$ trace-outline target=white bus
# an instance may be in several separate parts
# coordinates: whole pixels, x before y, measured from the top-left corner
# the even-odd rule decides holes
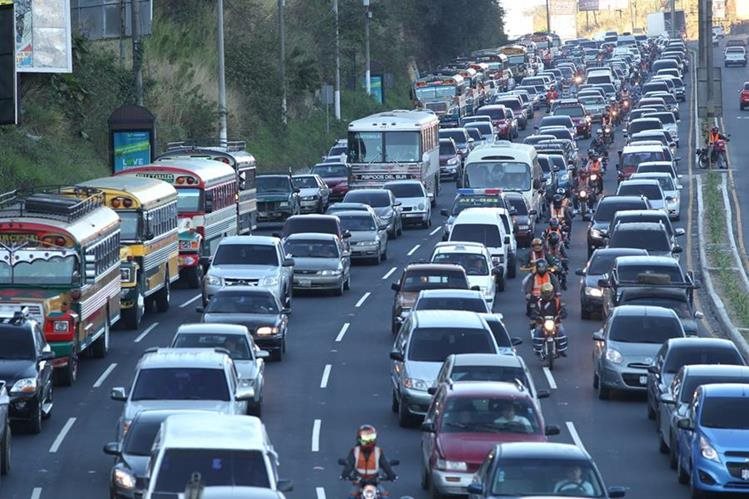
[[[439,121],[436,115],[430,112],[414,110],[396,110],[376,114],[351,122],[348,128],[348,140],[347,159],[350,166],[349,189],[381,187],[388,181],[410,179],[420,180],[424,185],[434,206],[439,190]]]

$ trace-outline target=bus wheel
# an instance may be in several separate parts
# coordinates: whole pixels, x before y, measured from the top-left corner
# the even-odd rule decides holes
[[[77,378],[78,372],[78,360],[77,353],[73,352],[68,360],[68,364],[64,367],[56,369],[54,373],[56,384],[64,386],[71,386]]]
[[[163,313],[169,310],[170,304],[170,285],[169,274],[167,270],[164,277],[164,285],[155,295],[154,299],[156,306],[158,312]]]
[[[199,289],[201,286],[203,278],[203,268],[200,263],[193,268],[185,269],[184,271],[184,275],[187,281],[188,287],[192,289]]]
[[[104,330],[102,334],[95,341],[91,346],[91,356],[97,358],[102,358],[106,356],[108,352],[109,348],[110,334],[110,329],[108,315],[108,311],[106,320],[105,318]]]
[[[122,310],[121,313],[124,325],[128,329],[134,330],[138,328],[141,322],[145,309],[145,298],[139,289],[135,303],[132,307]]]

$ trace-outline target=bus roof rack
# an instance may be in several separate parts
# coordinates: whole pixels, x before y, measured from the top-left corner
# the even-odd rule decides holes
[[[71,222],[87,214],[103,205],[105,196],[101,190],[89,187],[80,187],[56,186],[54,187],[45,187],[32,190],[15,190],[0,194],[0,216],[9,216],[13,217],[30,216]]]

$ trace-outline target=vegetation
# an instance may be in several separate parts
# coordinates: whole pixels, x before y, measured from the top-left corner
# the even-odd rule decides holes
[[[364,11],[360,0],[339,0],[342,94],[342,121],[337,123],[330,108],[326,127],[326,108],[320,102],[320,88],[335,81],[335,20],[331,0],[286,0],[286,85],[288,97],[288,126],[282,124],[277,0],[235,0],[225,3],[225,51],[230,137],[248,140],[248,149],[256,155],[261,168],[289,168],[314,163],[336,138],[344,135],[348,120],[384,108],[411,108],[410,85],[413,76],[453,57],[480,48],[496,46],[504,41],[498,0],[379,0],[373,1],[371,31],[372,72],[385,78],[384,103],[381,107],[361,90],[364,61]],[[0,127],[0,188],[70,182],[108,174],[107,117],[116,106],[135,101],[129,53],[122,64],[112,42],[91,42],[78,37],[74,42],[74,73],[65,75],[21,75],[21,127]],[[145,105],[157,116],[157,149],[161,150],[166,141],[217,136],[216,29],[214,0],[159,0],[154,2],[153,33],[144,42],[144,71]]]

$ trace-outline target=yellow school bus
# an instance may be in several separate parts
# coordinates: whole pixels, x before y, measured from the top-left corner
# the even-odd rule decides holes
[[[171,284],[179,278],[178,260],[177,191],[172,185],[157,179],[131,176],[117,176],[95,179],[78,185],[99,189],[105,195],[105,204],[116,212],[121,220],[121,307],[122,319],[126,328],[137,329],[147,306],[162,313],[169,309]]]

